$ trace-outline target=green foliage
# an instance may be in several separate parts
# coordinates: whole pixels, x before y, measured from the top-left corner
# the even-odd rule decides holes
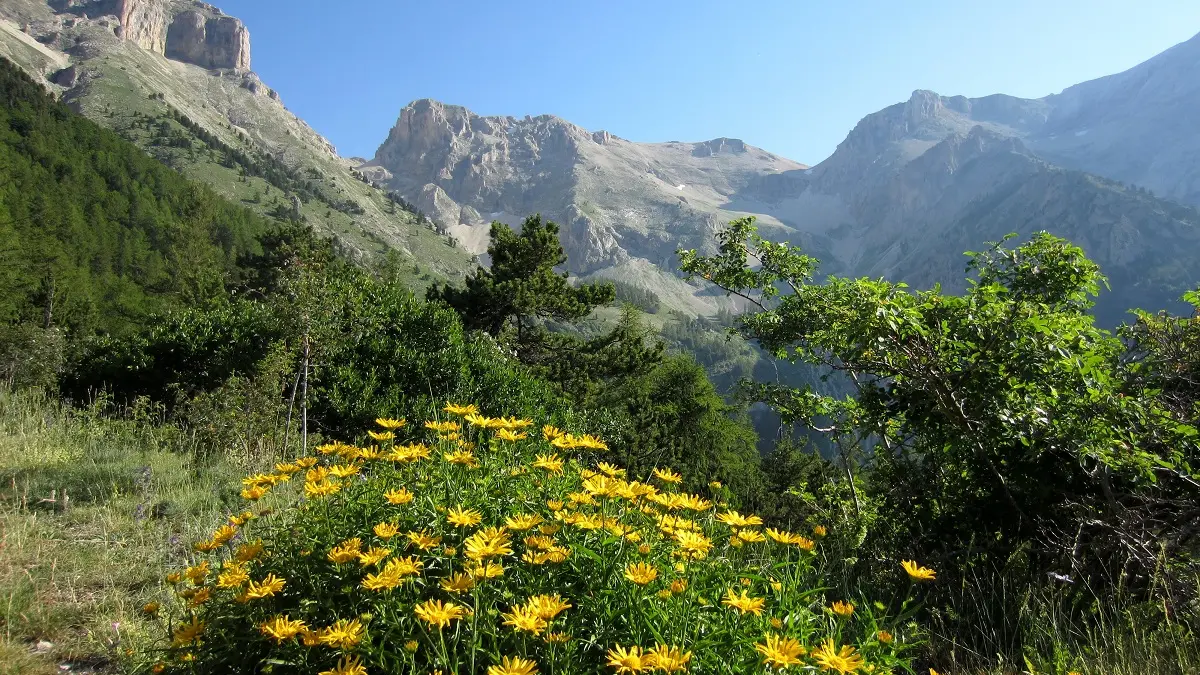
[[[594,307],[613,301],[614,293],[612,286],[594,284],[572,287],[568,274],[554,271],[568,259],[558,239],[558,226],[535,215],[525,220],[518,235],[504,223],[492,222],[488,252],[491,259],[491,268],[480,267],[466,279],[465,287],[434,286],[426,296],[431,300],[444,302],[460,314],[466,327],[485,331],[497,337],[508,325],[513,325],[517,333],[516,345],[519,351],[525,348],[525,334],[533,319],[571,320],[585,317]]]
[[[645,473],[656,467],[671,467],[683,475],[685,485],[698,488],[713,480],[725,483],[745,507],[756,508],[764,499],[761,473],[756,447],[757,437],[752,429],[718,393],[702,367],[692,357],[681,355],[668,358],[662,364],[640,376],[626,379],[600,393],[597,402],[600,407],[617,412],[625,423],[606,433],[621,463],[635,473]]]
[[[651,290],[622,281],[613,281],[612,284],[614,288],[615,298],[618,302],[630,304],[647,313],[655,314],[661,310],[661,301],[658,295]]]
[[[1044,582],[1046,572],[1068,572],[1097,594],[1118,584],[1148,598],[1164,593],[1175,601],[1194,596],[1196,540],[1188,527],[1161,525],[1186,522],[1196,514],[1196,428],[1157,395],[1153,377],[1130,378],[1125,347],[1113,335],[1096,327],[1088,310],[1104,279],[1079,248],[1043,233],[1013,250],[999,245],[973,256],[975,276],[965,296],[947,296],[938,289],[919,292],[882,280],[836,278],[814,283],[816,262],[795,248],[762,240],[745,218],[722,233],[717,257],[682,251],[683,269],[753,302],[760,310],[741,319],[740,331],[780,358],[819,365],[852,378],[856,397],[839,398],[779,385],[758,385],[755,394],[791,420],[831,436],[845,472],[867,471],[869,496],[887,516],[870,535],[876,546],[897,546],[944,569],[948,578],[994,579],[997,573],[1033,586]],[[984,592],[965,604],[942,598],[954,612],[944,618],[963,636],[967,623],[1015,616],[1014,598]],[[1149,372],[1177,371],[1178,355],[1164,354],[1161,335],[1180,327],[1145,324],[1143,345],[1151,357],[1136,360]],[[1162,545],[1140,550],[1128,544],[1150,536]]]
[[[34,322],[45,328],[61,325],[73,333],[120,332],[145,322],[149,316],[174,308],[222,301],[226,285],[238,279],[237,257],[258,250],[257,235],[268,228],[267,222],[199,187],[143,154],[138,148],[66,109],[7,60],[0,61],[0,214],[0,322]]]
[[[67,390],[80,393],[101,386],[125,401],[142,395],[170,404],[216,389],[234,378],[252,376],[269,354],[282,350],[289,354],[294,373],[278,396],[290,400],[298,416],[301,406],[311,415],[314,427],[328,433],[345,433],[362,427],[379,415],[414,409],[427,414],[449,398],[469,397],[486,401],[493,414],[541,413],[562,408],[553,392],[504,358],[488,337],[467,337],[454,311],[421,301],[395,279],[379,279],[367,271],[335,260],[326,263],[294,259],[275,283],[278,290],[265,300],[238,300],[226,306],[175,312],[133,336],[95,340],[74,368]],[[307,375],[303,380],[306,344],[308,348]],[[306,386],[308,398],[296,390]]]

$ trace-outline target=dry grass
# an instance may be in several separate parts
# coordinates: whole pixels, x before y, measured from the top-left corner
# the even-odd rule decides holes
[[[143,603],[161,596],[162,569],[183,559],[184,547],[226,504],[235,503],[236,471],[220,462],[204,467],[193,466],[188,440],[171,427],[156,426],[146,419],[106,420],[88,411],[75,413],[45,399],[0,392],[0,673],[77,672],[118,672],[132,650],[149,641],[156,627],[141,615]]]

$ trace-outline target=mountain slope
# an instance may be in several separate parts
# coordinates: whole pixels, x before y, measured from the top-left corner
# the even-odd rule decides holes
[[[394,250],[414,264],[414,281],[460,277],[470,264],[471,255],[429,228],[418,225],[415,215],[397,207],[384,192],[353,173],[350,163],[340,158],[331,144],[284,107],[278,95],[250,71],[249,34],[241,22],[208,5],[188,0],[78,0],[51,5],[38,0],[5,0],[0,9],[0,50],[61,95],[73,108],[115,130],[190,177],[206,182],[222,194],[265,214],[293,209],[298,198],[300,214],[321,232],[335,236],[346,253],[359,258],[377,257]],[[171,127],[173,134],[150,133],[164,123]]]
[[[694,314],[714,314],[720,304],[669,274],[678,246],[710,246],[714,230],[745,212],[730,207],[728,197],[761,175],[807,168],[734,139],[717,139],[703,143],[633,143],[602,131],[590,132],[551,115],[533,118],[483,117],[463,108],[422,99],[407,106],[373,160],[359,169],[393,188],[437,219],[468,248],[480,254],[486,247],[487,225],[493,219],[513,224],[536,211],[559,223],[574,274],[622,279],[654,290],[675,308]],[[758,212],[765,227],[785,232],[787,227],[767,212]]]

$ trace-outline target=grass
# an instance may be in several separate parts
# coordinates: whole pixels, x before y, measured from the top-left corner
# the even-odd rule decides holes
[[[0,673],[51,673],[70,663],[75,672],[120,672],[128,651],[154,637],[140,610],[144,603],[160,595],[161,570],[184,559],[185,546],[235,498],[238,469],[220,460],[200,468],[193,464],[189,439],[170,427],[157,425],[132,410],[121,420],[102,419],[94,409],[74,412],[47,398],[0,391]]]

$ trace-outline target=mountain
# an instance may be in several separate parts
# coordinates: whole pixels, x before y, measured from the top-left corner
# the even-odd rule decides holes
[[[808,168],[731,138],[721,138],[699,143],[635,143],[602,131],[590,132],[557,117],[482,117],[464,108],[421,99],[405,107],[390,134],[373,159],[358,170],[397,191],[443,224],[465,247],[479,254],[486,250],[488,225],[493,219],[513,224],[536,211],[560,224],[572,272],[585,277],[618,279],[651,288],[671,306],[693,314],[712,314],[720,307],[716,299],[670,274],[678,246],[709,246],[713,233],[731,219],[747,214],[729,205],[730,197],[764,176]],[[756,211],[764,227],[785,235],[791,228],[765,211]]]
[[[682,283],[673,273],[675,248],[711,248],[713,232],[735,216],[755,214],[766,237],[798,243],[822,260],[824,273],[889,277],[925,287],[939,282],[961,289],[966,260],[962,254],[1014,232],[1024,236],[1043,229],[1078,242],[1109,274],[1115,290],[1101,296],[1097,311],[1104,323],[1119,323],[1128,307],[1166,308],[1200,279],[1200,173],[1200,77],[1200,35],[1126,72],[1079,85],[1040,100],[998,95],[972,99],[919,90],[907,101],[866,116],[827,160],[811,168],[729,138],[697,143],[632,143],[602,131],[590,132],[556,117],[482,117],[460,107],[422,99],[407,106],[374,158],[359,168],[431,213],[477,254],[486,244],[486,221],[511,222],[537,211],[561,224],[574,273],[618,279],[655,291],[671,309],[709,316],[723,306],[707,289]]]
[[[297,213],[323,234],[334,236],[345,253],[357,258],[375,258],[394,251],[411,264],[414,284],[461,277],[471,264],[471,254],[417,220],[338,155],[333,145],[286,108],[280,95],[251,71],[251,38],[246,25],[209,4],[187,0],[6,0],[0,4],[0,54],[11,59],[72,107],[145,149],[148,153],[259,213],[281,216]]]

